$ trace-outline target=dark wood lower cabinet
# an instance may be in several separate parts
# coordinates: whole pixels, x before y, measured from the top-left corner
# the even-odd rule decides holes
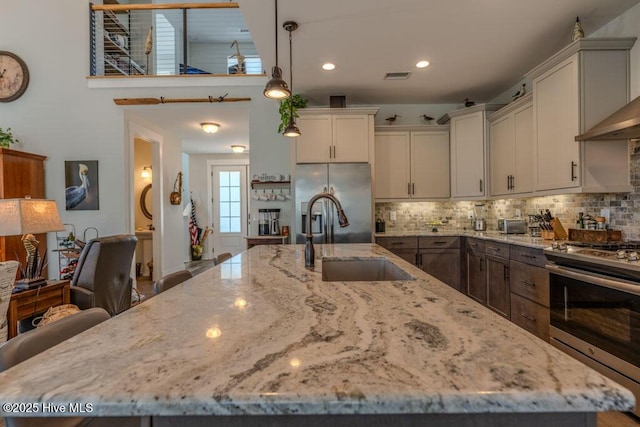
[[[419,265],[422,270],[447,284],[457,290],[462,291],[460,284],[460,249],[419,249]]]
[[[549,286],[548,273],[544,267],[546,260],[541,249],[471,237],[463,238],[452,236],[421,236],[417,237],[377,237],[376,242],[405,260],[499,314],[545,341],[549,341]]]
[[[467,292],[468,296],[486,306],[487,298],[487,286],[486,263],[485,255],[480,253],[471,252],[467,252]]]
[[[510,296],[509,273],[509,260],[503,258],[486,255],[487,273],[487,306],[499,314],[508,319],[510,318]]]

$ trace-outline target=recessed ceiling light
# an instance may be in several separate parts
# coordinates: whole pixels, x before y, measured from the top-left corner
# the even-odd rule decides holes
[[[423,60],[420,61],[416,63],[416,65],[417,68],[424,68],[430,65],[429,61]]]
[[[326,63],[322,65],[322,67],[323,69],[328,71],[333,70],[336,68],[336,65],[332,63]]]

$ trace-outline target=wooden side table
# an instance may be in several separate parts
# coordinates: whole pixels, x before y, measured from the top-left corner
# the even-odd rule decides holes
[[[34,315],[41,314],[50,308],[56,306],[70,303],[70,280],[62,280],[60,281],[48,281],[47,284],[39,288],[24,291],[12,294],[7,315],[7,321],[9,326],[8,335],[8,339],[15,337],[18,332],[17,325],[19,321]]]

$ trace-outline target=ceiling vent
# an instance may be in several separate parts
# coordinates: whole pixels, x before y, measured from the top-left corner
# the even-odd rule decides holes
[[[384,79],[387,80],[401,80],[408,79],[410,74],[412,73],[408,72],[392,72],[390,73],[386,73]]]

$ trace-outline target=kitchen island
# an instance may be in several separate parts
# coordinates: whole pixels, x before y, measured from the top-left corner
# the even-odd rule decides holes
[[[211,425],[213,415],[217,425],[326,425],[459,425],[489,426],[500,422],[521,427],[543,425],[595,425],[595,412],[631,410],[635,399],[630,392],[435,279],[375,244],[316,245],[316,271],[304,269],[304,245],[280,245],[255,247],[1,374],[0,402],[92,403],[92,412],[55,414],[59,415],[153,417],[153,425]],[[322,258],[358,258],[385,257],[416,279],[404,281],[352,282],[322,282]]]

